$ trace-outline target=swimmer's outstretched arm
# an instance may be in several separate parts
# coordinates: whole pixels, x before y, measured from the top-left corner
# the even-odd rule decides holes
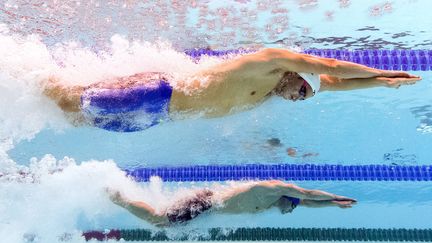
[[[124,208],[134,215],[154,225],[159,226],[163,226],[168,224],[168,220],[166,216],[157,214],[155,210],[149,205],[143,202],[139,201],[131,201],[123,197],[120,192],[116,191],[107,190],[110,195],[110,198],[112,202]]]
[[[340,204],[352,205],[357,201],[354,199],[329,193],[324,191],[307,189],[277,180],[270,181],[262,181],[252,185],[241,186],[232,191],[226,191],[221,194],[221,199],[224,207],[219,209],[220,211],[230,213],[239,213],[243,212],[243,206],[253,204],[253,208],[258,207],[264,208],[275,203],[277,201],[283,196],[287,196],[301,199],[300,200],[300,205],[308,207],[317,207],[334,206]]]
[[[277,193],[281,196],[284,195],[301,199],[312,200],[317,201],[326,200],[349,201],[357,201],[354,199],[337,195],[320,190],[306,189],[290,183],[286,183],[282,181],[276,180],[274,181],[266,181],[258,183],[258,187],[259,186],[270,189],[272,191]]]
[[[405,72],[381,70],[354,63],[328,58],[323,58],[305,54],[297,53],[282,49],[267,48],[257,53],[256,55],[267,59],[267,61],[274,63],[284,69],[295,72],[307,72],[321,74],[326,74],[340,78],[346,79],[361,78],[384,77],[398,77],[413,78],[418,76],[411,75]]]
[[[192,95],[186,95],[182,92],[178,92],[174,89],[170,110],[183,112],[196,111],[205,111],[205,117],[216,117],[231,113],[235,107],[250,107],[264,100],[268,95],[274,89],[286,72],[307,73],[315,73],[323,77],[321,91],[330,90],[337,91],[379,87],[397,87],[407,84],[413,84],[422,78],[402,71],[392,71],[376,69],[354,63],[328,58],[323,58],[282,49],[268,48],[251,54],[245,55],[213,67],[190,77],[189,81],[193,84],[200,83],[200,80],[209,80],[208,84],[195,88],[191,84],[190,91],[199,90]]]
[[[241,187],[227,193],[222,198],[226,206],[236,208],[244,202],[261,201],[268,201],[273,202],[277,200],[282,196],[288,196],[298,198],[302,200],[317,201],[348,201],[353,202],[357,201],[354,199],[330,193],[324,191],[307,189],[292,184],[277,180],[272,180],[270,181],[261,181],[251,186]]]
[[[205,103],[202,99],[206,97],[213,97],[217,95],[220,98],[225,100],[224,105],[232,108],[232,104],[241,100],[245,103],[253,103],[251,96],[258,98],[262,98],[272,91],[286,72],[309,73],[319,74],[332,79],[322,83],[322,90],[347,90],[359,88],[368,88],[380,86],[384,86],[393,87],[398,85],[414,83],[421,78],[402,71],[390,71],[371,68],[363,65],[327,58],[323,58],[294,52],[282,49],[269,48],[234,59],[213,67],[195,76],[197,80],[204,78],[211,80],[210,84],[201,92],[199,97],[192,97],[190,101],[182,103]],[[194,105],[176,104],[181,111],[182,106],[189,107]]]
[[[346,79],[336,77],[328,75],[320,75],[321,83],[321,87],[320,91],[342,91],[368,88],[379,87],[398,88],[402,85],[411,85],[422,79],[419,77],[414,77],[410,78],[402,77],[395,77],[391,78],[387,77],[360,78]]]
[[[300,201],[300,205],[303,206],[312,208],[331,207],[338,206],[336,207],[343,208],[350,208],[356,203],[355,201],[347,200],[340,200],[342,201],[334,200],[322,200],[320,201],[303,199],[303,200]]]

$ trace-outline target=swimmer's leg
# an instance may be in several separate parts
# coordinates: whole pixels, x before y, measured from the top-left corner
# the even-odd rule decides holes
[[[58,106],[65,112],[69,113],[73,112],[78,113],[76,112],[81,112],[81,97],[86,87],[80,86],[67,86],[61,83],[58,79],[54,77],[50,77],[46,83],[44,89],[43,93],[48,97],[54,101],[55,101]]]
[[[56,102],[61,109],[66,112],[81,112],[81,97],[85,90],[89,88],[114,89],[121,89],[131,87],[135,85],[145,84],[149,80],[153,79],[160,80],[164,79],[164,76],[160,73],[147,72],[145,73],[139,73],[129,76],[122,77],[118,77],[111,79],[99,81],[88,86],[82,86],[78,85],[72,86],[67,86],[61,83],[59,79],[55,77],[50,77],[45,84],[44,91],[43,93],[48,97]]]

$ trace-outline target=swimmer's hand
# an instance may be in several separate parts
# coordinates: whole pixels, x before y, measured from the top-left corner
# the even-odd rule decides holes
[[[377,77],[376,79],[381,82],[387,87],[392,88],[398,88],[403,85],[410,85],[414,84],[418,81],[421,80],[421,77],[417,76],[412,76],[408,77]]]
[[[350,200],[333,200],[332,202],[334,205],[339,207],[340,208],[351,208],[355,203],[356,205],[356,201]]]
[[[127,202],[123,197],[120,192],[111,188],[106,188],[105,190],[108,194],[110,199],[113,203],[119,205],[119,206],[123,206],[128,203]]]
[[[332,200],[333,201],[349,201],[354,203],[358,201],[355,199],[343,196],[335,195]]]

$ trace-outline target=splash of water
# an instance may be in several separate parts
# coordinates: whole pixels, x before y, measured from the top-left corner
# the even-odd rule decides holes
[[[59,108],[50,100],[43,95],[44,82],[51,76],[58,77],[63,85],[88,85],[97,81],[147,71],[168,73],[172,76],[171,85],[176,86],[178,81],[189,82],[185,77],[222,62],[222,58],[204,57],[198,62],[176,50],[167,42],[150,43],[146,42],[131,42],[118,35],[112,36],[110,44],[96,52],[75,42],[60,43],[51,47],[46,46],[37,35],[24,36],[12,34],[3,25],[0,34],[0,54],[3,58],[0,61],[0,102],[7,105],[0,106],[0,238],[7,242],[31,241],[36,242],[55,242],[60,240],[81,241],[80,232],[86,225],[92,228],[99,226],[113,227],[126,226],[150,226],[138,220],[121,220],[125,213],[109,201],[105,188],[119,189],[126,197],[136,200],[143,200],[154,206],[158,210],[164,208],[172,201],[191,193],[186,187],[173,191],[166,186],[158,179],[154,178],[150,184],[142,187],[127,177],[116,165],[113,161],[99,161],[77,162],[72,158],[66,157],[59,160],[50,155],[46,155],[41,159],[32,158],[29,166],[22,165],[26,161],[14,161],[7,153],[22,140],[31,140],[43,129],[54,129],[60,131],[71,127]]]
[[[113,188],[120,191],[129,197],[139,200],[145,200],[155,205],[164,206],[155,202],[168,202],[164,196],[161,182],[156,180],[145,187],[139,187],[137,183],[126,177],[124,172],[119,169],[113,161],[93,161],[85,162],[79,165],[72,159],[66,157],[60,161],[49,155],[39,160],[33,159],[31,165],[20,173],[10,174],[0,177],[0,210],[1,214],[0,221],[0,237],[6,242],[21,242],[24,237],[39,238],[41,242],[56,242],[66,232],[71,233],[74,238],[80,240],[80,235],[77,223],[81,221],[86,221],[96,225],[103,225],[102,220],[116,217],[122,211],[109,201],[105,188]]]
[[[118,35],[113,36],[109,45],[105,46],[103,51],[95,52],[75,42],[60,43],[49,48],[35,35],[23,36],[9,34],[6,27],[2,26],[3,30],[0,34],[1,55],[0,66],[0,102],[5,105],[0,107],[0,119],[2,126],[0,133],[0,141],[5,149],[9,143],[14,144],[24,139],[30,139],[41,130],[48,127],[64,128],[67,124],[60,110],[49,99],[42,95],[43,85],[46,80],[52,76],[58,77],[61,83],[65,85],[86,85],[115,77],[126,76],[141,72],[162,72],[167,73],[174,78],[170,81],[172,86],[177,86],[177,80],[181,80],[183,85],[189,81],[186,77],[217,64],[222,60],[214,57],[201,58],[200,62],[196,62],[186,55],[173,49],[169,42],[159,42],[155,44],[147,42],[131,42]]]
[[[100,228],[139,227],[154,228],[146,222],[141,221],[109,201],[107,189],[120,191],[123,196],[133,201],[144,201],[159,211],[165,209],[174,202],[194,194],[195,186],[179,185],[172,187],[163,183],[160,178],[154,177],[146,185],[140,185],[125,175],[124,171],[120,170],[113,161],[89,161],[77,164],[74,159],[66,157],[59,161],[49,154],[39,160],[33,158],[29,167],[24,167],[16,173],[7,174],[0,176],[0,238],[6,242],[20,242],[24,240],[36,242],[56,242],[62,240],[77,242],[84,241],[81,237],[81,231]],[[238,186],[247,186],[254,182],[240,183],[232,182],[225,185],[215,184],[209,186],[221,196]],[[178,232],[173,229],[172,234]]]

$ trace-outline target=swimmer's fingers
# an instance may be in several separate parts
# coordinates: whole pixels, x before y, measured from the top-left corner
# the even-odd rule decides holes
[[[112,188],[106,187],[105,186],[104,190],[106,193],[111,195],[112,194],[115,192],[116,192],[116,190]]]
[[[337,196],[332,200],[335,201],[347,201],[355,203],[358,201],[355,199],[343,196]]]
[[[109,199],[114,203],[118,204],[122,202],[122,197],[121,193],[117,190],[110,188],[105,188],[105,192],[109,195]]]
[[[356,205],[356,202],[350,201],[333,201],[334,204],[341,208],[351,208],[355,203]]]
[[[401,77],[396,78],[380,77],[377,78],[377,79],[385,84],[385,86],[392,88],[398,88],[403,85],[411,85],[422,79],[420,77],[404,78],[399,78]]]

